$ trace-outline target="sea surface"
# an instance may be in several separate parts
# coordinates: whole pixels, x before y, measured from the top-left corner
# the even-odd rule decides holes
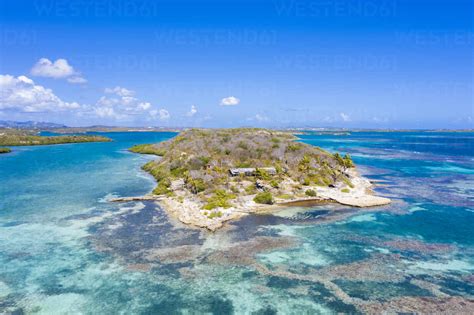
[[[107,199],[113,196],[136,196],[148,193],[154,186],[154,180],[139,168],[154,157],[129,153],[126,149],[135,144],[158,142],[174,137],[175,133],[100,133],[114,139],[109,143],[93,143],[22,147],[14,147],[11,154],[0,155],[0,314],[318,314],[379,312],[383,310],[401,310],[408,305],[429,313],[438,305],[458,306],[474,298],[474,133],[396,132],[353,132],[349,135],[324,135],[313,133],[300,136],[300,141],[327,149],[351,154],[361,173],[375,182],[377,193],[394,199],[392,205],[367,209],[357,209],[334,205],[325,205],[308,208],[286,208],[273,214],[248,216],[213,234],[187,227],[172,219],[152,202],[108,203]]]

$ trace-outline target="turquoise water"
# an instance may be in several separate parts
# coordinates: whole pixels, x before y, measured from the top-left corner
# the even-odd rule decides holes
[[[150,201],[113,204],[105,202],[111,196],[129,196],[146,194],[155,184],[139,167],[153,157],[128,153],[126,149],[134,144],[156,142],[173,137],[174,133],[108,133],[114,142],[13,148],[13,153],[0,156],[0,314],[274,314],[361,313],[370,306],[412,298],[430,298],[436,303],[449,295],[472,300],[474,292],[474,133],[382,133],[353,133],[347,136],[307,134],[300,140],[330,150],[350,153],[364,175],[377,182],[377,192],[395,200],[390,206],[360,210],[334,205],[305,208],[289,208],[274,214],[249,216],[214,234],[186,227],[172,219]]]

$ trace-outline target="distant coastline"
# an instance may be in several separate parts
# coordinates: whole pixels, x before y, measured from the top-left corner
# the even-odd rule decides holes
[[[0,129],[21,130],[26,130],[34,132],[43,131],[48,131],[61,134],[76,133],[99,132],[180,132],[196,128],[191,126],[185,126],[179,127],[175,126],[165,127],[159,127],[151,126],[145,127],[94,125],[90,126],[72,127],[62,124],[46,122],[28,121],[21,122],[17,121],[4,121],[0,120]],[[302,127],[296,126],[291,126],[287,127],[273,127],[272,130],[279,131],[288,132],[296,134],[314,133],[324,135],[347,135],[353,132],[422,132],[437,133],[464,132],[469,133],[474,132],[474,128],[447,129],[445,128],[428,128],[424,129],[408,128],[360,128],[354,127],[350,128],[334,127],[327,126],[323,127],[306,126]],[[219,128],[200,128],[210,130]]]
[[[11,129],[0,129],[0,146],[24,146],[47,145],[59,144],[74,143],[97,142],[108,142],[112,141],[111,139],[103,136],[95,135],[73,135],[51,136],[41,136],[36,133],[32,131]]]

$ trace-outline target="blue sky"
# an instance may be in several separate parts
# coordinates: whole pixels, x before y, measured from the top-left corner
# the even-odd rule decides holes
[[[319,127],[323,126],[387,128],[472,128],[474,116],[473,93],[474,34],[473,29],[473,1],[369,0],[179,1],[113,0],[3,0],[0,5],[0,120],[35,120],[59,122],[74,126],[97,124],[132,126],[194,126],[217,127],[252,126],[275,127]]]

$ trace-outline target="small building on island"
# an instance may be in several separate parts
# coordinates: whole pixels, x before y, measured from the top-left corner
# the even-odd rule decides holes
[[[256,173],[257,168],[233,168],[228,170],[231,176],[237,176],[241,175],[248,176],[254,176]],[[262,170],[264,171],[270,175],[276,175],[277,173],[275,168],[273,167],[263,167],[257,169]]]

